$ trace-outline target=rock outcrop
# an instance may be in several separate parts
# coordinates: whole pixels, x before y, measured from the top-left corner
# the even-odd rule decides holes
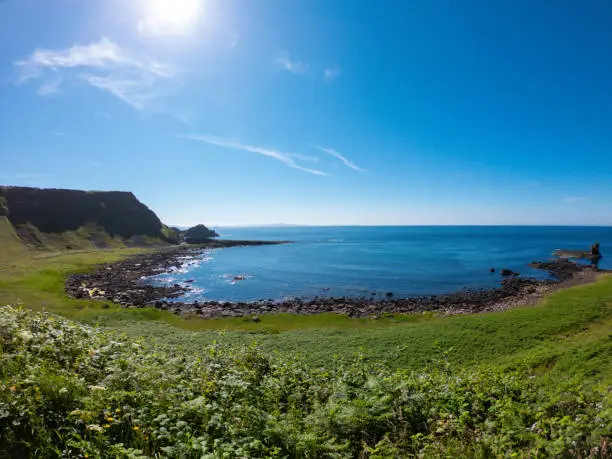
[[[185,231],[182,235],[186,243],[192,244],[196,244],[208,242],[211,238],[220,236],[214,231],[208,228],[203,224],[199,224]]]

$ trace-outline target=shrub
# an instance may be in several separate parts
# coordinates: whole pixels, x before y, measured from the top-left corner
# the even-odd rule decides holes
[[[270,457],[389,457],[426,456],[471,457],[477,456],[604,457],[610,452],[605,449],[612,430],[612,407],[610,393],[600,389],[587,390],[576,383],[550,388],[525,373],[475,370],[452,374],[444,364],[421,373],[393,372],[381,366],[371,366],[358,358],[351,362],[339,361],[329,368],[312,368],[299,361],[264,354],[255,346],[240,349],[213,344],[197,353],[185,353],[178,347],[166,346],[153,341],[133,340],[104,330],[90,328],[46,314],[35,313],[7,306],[0,309],[0,457]]]

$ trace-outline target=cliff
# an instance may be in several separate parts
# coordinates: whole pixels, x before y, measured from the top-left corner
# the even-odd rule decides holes
[[[109,192],[0,186],[0,216],[6,216],[23,241],[36,245],[43,245],[44,235],[52,235],[73,233],[86,238],[96,246],[105,246],[110,241],[124,241],[145,239],[172,242],[168,229],[152,211],[142,203],[130,192]]]

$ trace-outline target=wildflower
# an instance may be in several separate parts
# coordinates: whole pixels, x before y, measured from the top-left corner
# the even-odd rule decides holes
[[[88,387],[90,388],[89,389],[93,391],[103,391],[107,389],[103,386],[92,385]]]
[[[12,387],[11,385],[9,389],[12,391],[10,392],[16,392],[16,385],[13,385]]]
[[[117,413],[120,413],[121,410],[118,408],[114,411]]]
[[[33,334],[26,330],[19,332],[19,335],[23,341],[28,342],[33,339]]]
[[[138,426],[134,426],[133,429],[135,431],[139,431],[140,429],[140,427]]]
[[[109,416],[107,419],[108,422],[112,422],[113,420],[113,418]]]
[[[110,428],[112,426],[109,424],[105,424],[103,427],[106,429]]]
[[[104,430],[98,425],[93,424],[91,425],[87,425],[87,430],[100,432],[100,431]]]

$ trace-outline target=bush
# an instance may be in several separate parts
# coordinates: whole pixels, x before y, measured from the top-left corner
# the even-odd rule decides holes
[[[541,457],[578,456],[605,457],[610,452],[605,449],[612,430],[612,408],[610,392],[595,389],[587,390],[576,384],[556,388],[544,387],[527,374],[492,371],[475,371],[452,374],[446,366],[433,367],[422,373],[393,372],[382,367],[365,364],[362,359],[334,364],[331,368],[312,368],[297,360],[289,360],[263,354],[257,347],[236,348],[214,345],[202,349],[200,353],[185,353],[179,348],[142,340],[131,340],[107,331],[86,327],[46,314],[41,314],[6,306],[0,310],[0,457],[241,457],[372,457],[442,456],[455,457],[526,455]]]

